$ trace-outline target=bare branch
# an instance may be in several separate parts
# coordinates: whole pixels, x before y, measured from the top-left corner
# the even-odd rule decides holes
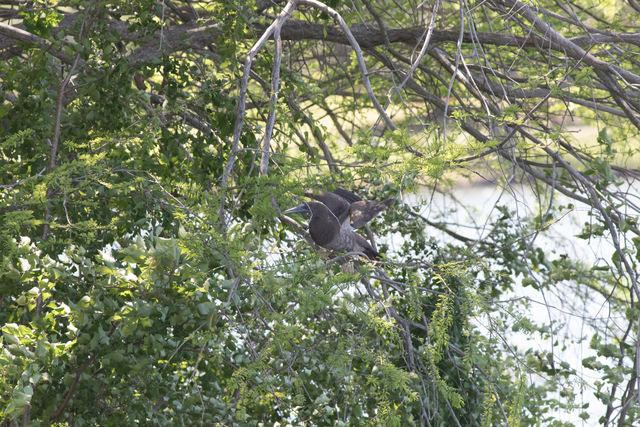
[[[315,0],[299,0],[300,4],[306,4],[322,10],[334,18],[344,32],[356,55],[363,80],[363,83],[370,98],[379,114],[384,120],[387,126],[393,131],[398,129],[379,102],[374,94],[369,80],[367,68],[359,44],[351,32],[351,31],[339,13],[325,4]]]
[[[262,146],[262,153],[260,165],[260,175],[266,175],[268,170],[269,157],[271,137],[272,135],[275,119],[278,96],[279,78],[282,53],[282,41],[280,35],[280,28],[276,27],[274,31],[275,49],[275,59],[272,71],[271,86],[271,104]]]
[[[219,210],[221,226],[222,230],[226,230],[226,223],[224,207],[225,201],[225,193],[230,174],[234,164],[238,150],[240,138],[242,131],[248,81],[253,60],[255,56],[262,48],[274,32],[276,28],[281,27],[295,9],[296,1],[290,0],[278,16],[262,35],[249,52],[246,59],[240,89],[236,111],[236,119],[230,156],[221,179],[221,187],[222,191]]]

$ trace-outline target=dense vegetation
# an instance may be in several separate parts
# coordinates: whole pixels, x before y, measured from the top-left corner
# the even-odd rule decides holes
[[[640,4],[636,0],[444,1],[337,0],[90,1],[0,0],[0,418],[5,425],[162,424],[419,425],[639,424],[639,261]],[[282,210],[299,203],[307,187],[347,187],[370,199],[398,198],[364,233],[376,239],[384,260],[376,265],[353,256],[351,269],[339,254],[314,249],[299,218],[281,215]],[[421,191],[448,194],[457,181],[488,180],[510,192],[522,182],[535,197],[524,213],[502,204],[475,227],[455,221],[452,210],[439,214],[408,195]],[[589,259],[540,245],[540,239],[576,209],[589,212],[579,236],[585,243],[610,242],[612,256]],[[551,311],[582,320],[581,337],[569,337]],[[580,366],[563,359],[562,350],[584,341]],[[597,139],[581,139],[573,134],[576,124],[597,128]],[[557,294],[567,303],[559,309],[547,300]]]

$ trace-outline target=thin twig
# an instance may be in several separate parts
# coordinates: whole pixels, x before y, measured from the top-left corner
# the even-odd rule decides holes
[[[299,0],[299,4],[305,4],[316,8],[323,11],[331,16],[335,20],[343,31],[352,47],[355,53],[361,73],[363,79],[363,83],[370,98],[374,105],[374,106],[389,128],[393,131],[398,129],[377,99],[372,89],[362,51],[357,41],[341,15],[332,8],[321,2],[314,0]]]
[[[230,156],[221,178],[221,190],[219,210],[220,222],[222,233],[226,233],[226,224],[225,211],[224,207],[226,198],[226,190],[231,172],[236,159],[243,126],[243,122],[245,111],[246,96],[248,88],[248,81],[251,69],[252,63],[256,55],[262,48],[274,32],[276,28],[282,26],[295,9],[296,5],[296,0],[290,0],[278,16],[266,30],[250,50],[245,61],[236,111],[236,118]]]
[[[268,170],[270,149],[270,145],[275,119],[278,95],[280,68],[282,53],[282,41],[280,35],[280,27],[276,27],[274,31],[275,51],[275,59],[272,71],[271,86],[271,93],[270,108],[262,146],[262,153],[260,165],[260,175],[266,175]]]

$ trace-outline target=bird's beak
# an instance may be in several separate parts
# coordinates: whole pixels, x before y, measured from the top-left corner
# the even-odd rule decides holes
[[[282,213],[287,214],[300,213],[305,214],[310,214],[311,212],[307,204],[303,203],[303,204],[287,210]]]

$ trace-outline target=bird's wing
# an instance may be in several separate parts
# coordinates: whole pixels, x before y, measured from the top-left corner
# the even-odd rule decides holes
[[[381,257],[380,253],[377,252],[365,238],[358,234],[354,233],[357,244],[362,252],[371,260],[379,260]]]
[[[321,192],[315,194],[311,192],[306,193],[307,196],[319,201],[324,204],[337,219],[340,225],[349,218],[350,203],[338,194],[321,191]]]
[[[381,212],[395,200],[394,197],[381,202],[377,201],[362,201],[362,200],[352,203],[350,207],[350,218],[351,226],[355,229],[360,228]]]
[[[359,197],[359,196],[350,191],[346,190],[342,188],[338,188],[333,191],[333,194],[337,195],[341,197],[351,204],[352,203],[363,200]]]

